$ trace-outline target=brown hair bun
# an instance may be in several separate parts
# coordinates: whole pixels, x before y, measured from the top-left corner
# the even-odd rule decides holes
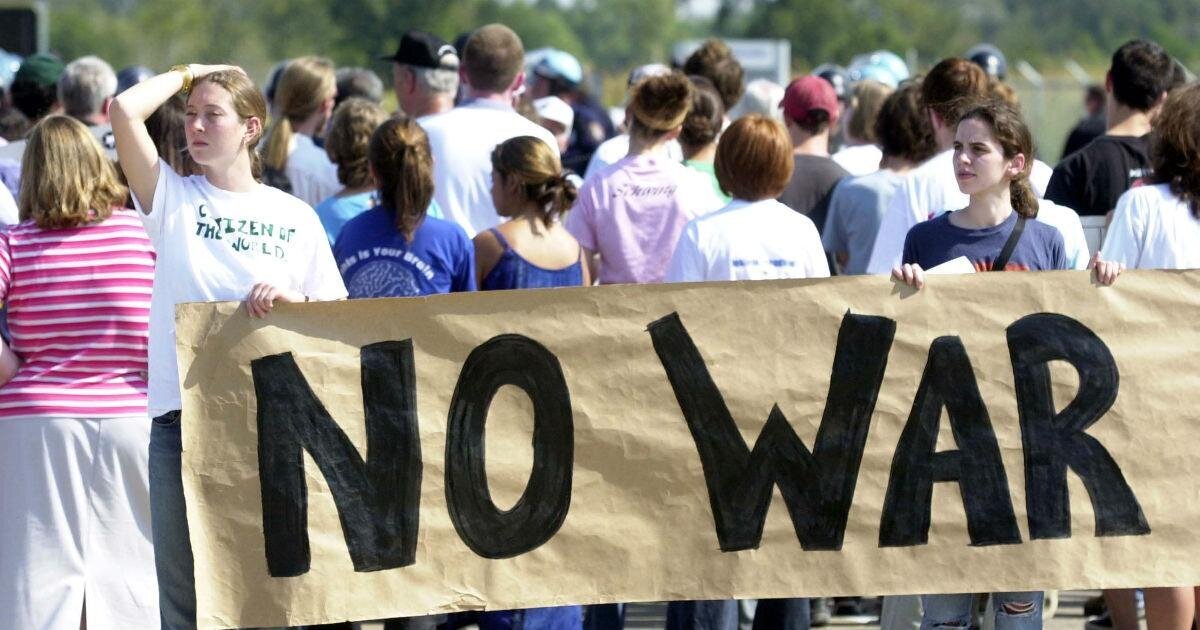
[[[689,112],[692,104],[694,88],[686,76],[678,72],[673,72],[665,75],[649,77],[634,86],[629,108],[638,123],[654,132],[664,132],[680,126]]]

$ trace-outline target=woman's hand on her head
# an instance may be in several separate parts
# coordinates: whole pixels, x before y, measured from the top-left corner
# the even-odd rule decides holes
[[[1106,286],[1110,286],[1114,284],[1117,278],[1125,268],[1123,263],[1112,261],[1106,261],[1101,259],[1101,252],[1097,252],[1092,258],[1087,267],[1090,270],[1094,270],[1094,276],[1099,283]]]
[[[251,317],[262,318],[271,312],[276,301],[287,303],[302,302],[307,301],[305,296],[296,292],[280,289],[266,282],[259,282],[252,287],[245,300],[246,309]]]
[[[904,283],[916,289],[921,289],[924,285],[924,272],[920,265],[916,264],[904,264],[899,267],[892,268],[892,278],[896,280]]]

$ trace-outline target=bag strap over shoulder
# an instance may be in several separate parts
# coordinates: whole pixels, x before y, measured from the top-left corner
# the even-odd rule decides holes
[[[1019,215],[1014,227],[1000,253],[993,263],[991,271],[1004,271],[1013,252],[1024,230],[1028,218]]]

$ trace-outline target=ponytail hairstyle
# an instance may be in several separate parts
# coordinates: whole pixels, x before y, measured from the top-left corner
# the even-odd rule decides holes
[[[723,128],[725,109],[719,93],[710,80],[698,75],[688,77],[694,87],[691,109],[684,119],[678,140],[686,158],[715,143]]]
[[[1151,182],[1168,184],[1171,192],[1188,205],[1193,215],[1200,220],[1200,84],[1195,83],[1172,90],[1156,118],[1150,141],[1150,155],[1153,172]]]
[[[539,217],[545,226],[549,227],[572,207],[577,197],[577,190],[574,184],[568,180],[557,155],[544,141],[532,136],[518,136],[503,142],[494,149],[491,156],[494,177],[498,175],[503,176],[508,184],[515,184],[523,201],[534,204],[537,208]]]
[[[243,122],[251,118],[257,118],[264,126],[268,113],[266,101],[262,94],[248,77],[244,73],[228,70],[211,73],[195,80],[192,91],[194,94],[196,86],[206,82],[220,86],[230,94],[234,111]],[[252,176],[257,181],[261,181],[263,167],[261,158],[256,148],[263,136],[261,132],[247,143],[246,149],[249,153]]]
[[[267,131],[267,141],[264,158],[267,167],[282,172],[287,164],[288,152],[294,133],[294,127],[319,110],[325,100],[336,95],[336,77],[334,64],[327,58],[312,56],[298,58],[288,63],[280,75],[273,98],[278,116]]]
[[[383,206],[394,212],[397,228],[408,241],[412,241],[415,231],[424,219],[433,196],[434,187],[432,154],[427,136],[414,119],[407,117],[395,117],[384,122],[372,133],[368,149],[368,158],[375,175],[378,193]]]
[[[1036,218],[1038,211],[1038,202],[1030,183],[1030,175],[1034,161],[1034,148],[1030,131],[1019,112],[1003,101],[994,98],[979,102],[967,108],[959,119],[960,123],[966,120],[978,120],[988,125],[1005,159],[1012,159],[1018,155],[1025,156],[1025,166],[1010,182],[1011,206],[1020,215],[1027,218]]]

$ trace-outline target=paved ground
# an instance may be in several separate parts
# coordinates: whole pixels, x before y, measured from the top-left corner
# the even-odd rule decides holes
[[[1098,593],[1098,591],[1070,591],[1060,593],[1058,610],[1053,618],[1045,620],[1044,630],[1084,630],[1083,602]],[[626,627],[630,630],[661,630],[664,626],[666,605],[661,603],[631,605],[627,613]],[[848,630],[852,628],[866,630],[875,630],[879,628],[877,618],[866,617],[853,619],[835,618],[828,628],[835,630]],[[382,624],[373,623],[361,624],[362,630],[382,630]]]

